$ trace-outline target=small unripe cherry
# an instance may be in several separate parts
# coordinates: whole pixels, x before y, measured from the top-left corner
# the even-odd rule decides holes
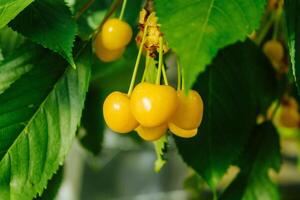
[[[268,40],[263,46],[263,51],[265,54],[271,61],[276,62],[277,60],[277,62],[282,60],[284,56],[284,50],[283,46],[279,41],[275,40]]]
[[[102,34],[100,33],[99,32],[95,39],[94,44],[95,53],[100,60],[104,62],[111,62],[116,60],[120,58],[123,54],[125,50],[125,47],[124,47],[120,49],[112,50],[106,49],[103,45],[102,38]]]
[[[199,127],[202,120],[203,114],[203,102],[201,97],[198,92],[194,90],[190,90],[187,95],[183,91],[179,91],[177,92],[179,105],[175,113],[171,119],[170,122],[182,129],[189,130],[197,129]]]
[[[105,121],[108,127],[115,132],[120,133],[127,133],[132,131],[138,126],[138,122],[135,119],[131,112],[130,107],[130,102],[129,98],[126,94],[119,92],[112,92],[112,93],[108,95],[104,102],[103,107],[103,113]]]
[[[153,141],[157,140],[162,137],[162,136],[166,134],[168,126],[166,125],[168,124],[164,124],[156,127],[144,127],[140,125],[135,129],[139,136],[143,139],[147,141]]]
[[[107,49],[112,50],[121,49],[125,47],[130,41],[132,37],[132,30],[129,24],[121,20],[113,18],[114,19],[108,19],[103,25],[101,30],[102,34],[102,38],[103,46]]]
[[[133,114],[135,118],[142,126],[147,127],[156,127],[168,122],[169,120],[175,112],[178,105],[178,101],[177,96],[175,89],[170,86],[164,85],[159,85],[148,83],[139,83],[134,89],[131,96],[130,103],[131,109]]]
[[[287,108],[289,107],[282,106],[281,111],[279,115],[279,121],[281,125],[287,128],[297,128],[300,122],[300,119],[298,111],[292,108]]]
[[[169,123],[169,128],[172,133],[177,136],[184,138],[189,138],[193,137],[197,134],[198,130],[197,128],[195,129],[189,130],[183,129],[179,127],[172,123]]]

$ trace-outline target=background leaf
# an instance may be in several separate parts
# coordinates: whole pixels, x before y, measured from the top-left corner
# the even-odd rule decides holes
[[[34,199],[36,200],[55,200],[55,198],[57,195],[63,180],[64,172],[64,168],[62,165],[59,169],[53,176],[49,181],[46,189],[43,193],[41,197],[38,197]]]
[[[84,134],[85,135],[81,136],[79,131],[79,138],[82,145],[88,150],[95,155],[97,155],[101,150],[105,126],[103,117],[102,108],[103,103],[105,98],[101,92],[101,90],[95,85],[91,85],[87,94],[82,118],[81,125],[84,129]]]
[[[14,20],[10,22],[9,26],[13,28],[16,31],[47,48],[48,48],[58,53],[62,56],[74,67],[75,67],[72,54],[72,48],[76,33],[76,23],[72,18],[71,13],[69,9],[62,0],[40,0],[39,1],[35,1],[17,16]]]
[[[181,65],[185,70],[185,79],[186,87],[190,88],[196,79],[197,75],[205,70],[205,68],[212,60],[216,56],[218,49],[222,48],[239,40],[244,40],[246,36],[259,26],[260,19],[263,13],[266,2],[265,0],[235,0],[227,1],[205,0],[160,0],[155,2],[158,18],[162,30],[165,34],[170,47],[179,55]]]
[[[280,199],[278,190],[276,185],[270,180],[269,175],[269,169],[273,169],[278,172],[280,168],[281,161],[280,154],[280,147],[279,136],[275,128],[271,122],[266,122],[256,127],[254,131],[251,134],[248,145],[246,146],[245,151],[240,158],[239,162],[239,166],[241,171],[238,175],[226,190],[223,194],[220,199],[223,200],[278,200]]]
[[[236,160],[243,149],[251,132],[256,125],[256,117],[258,113],[264,111],[270,104],[277,94],[275,73],[268,61],[256,45],[249,41],[242,43],[238,43],[222,50],[218,55],[211,66],[206,69],[205,73],[200,74],[194,87],[199,92],[203,99],[204,103],[204,115],[203,120],[196,137],[189,139],[183,139],[175,137],[178,149],[184,161],[201,175],[211,188],[215,189],[218,183],[230,165]]]
[[[11,20],[28,5],[34,1],[32,0],[1,0],[0,3],[0,28],[4,27],[7,23]]]
[[[300,1],[290,0],[286,0],[284,4],[285,6],[285,11],[287,30],[287,38],[290,57],[290,59],[294,76],[295,81],[298,89],[298,93],[300,94],[300,64],[300,17],[298,13],[300,8]]]
[[[70,147],[76,131],[81,116],[81,112],[83,108],[85,96],[88,87],[90,75],[90,55],[88,51],[78,59],[76,71],[68,66],[65,61],[47,51],[43,51],[43,59],[38,59],[39,62],[35,63],[33,68],[12,84],[4,93],[0,95],[0,172],[0,196],[4,199],[31,199],[43,190],[46,186],[47,182],[62,163]]]

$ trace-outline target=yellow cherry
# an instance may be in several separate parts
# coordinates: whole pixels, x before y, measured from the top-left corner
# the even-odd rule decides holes
[[[95,53],[100,60],[104,62],[111,62],[116,60],[120,58],[124,52],[125,51],[125,47],[124,47],[120,49],[112,50],[106,49],[103,45],[102,39],[102,35],[100,32],[96,37],[94,43],[94,45]]]
[[[195,129],[188,130],[180,128],[174,124],[173,123],[169,123],[169,128],[171,132],[177,136],[184,138],[189,138],[193,137],[197,134],[198,130],[197,128]]]
[[[265,54],[271,61],[276,63],[277,62],[282,60],[284,56],[284,50],[283,46],[279,41],[275,40],[270,40],[265,43],[263,47],[263,51]]]
[[[126,94],[119,92],[112,92],[112,93],[108,95],[104,102],[103,107],[103,113],[105,121],[108,127],[115,132],[120,133],[127,133],[134,130],[138,125],[138,123],[135,119],[131,112],[130,107],[130,102],[129,98]]]
[[[178,105],[177,95],[175,89],[170,86],[162,85],[157,85],[149,83],[139,83],[134,89],[131,96],[130,104],[132,112],[135,118],[142,126],[147,127],[155,127],[163,124],[167,122],[172,116],[175,112]]]
[[[282,106],[281,111],[279,117],[279,121],[281,125],[287,128],[297,128],[299,124],[300,120],[300,119],[298,111],[292,108],[289,108],[285,106]]]
[[[147,141],[153,141],[157,140],[163,136],[165,134],[166,134],[168,126],[166,125],[168,124],[164,124],[156,127],[145,127],[141,126],[141,125],[136,128],[136,131],[141,138]]]
[[[170,121],[176,126],[182,128],[180,129],[191,130],[196,129],[199,127],[202,120],[203,114],[203,102],[201,97],[197,91],[191,90],[190,90],[187,95],[183,91],[179,91],[177,92],[179,105],[175,113]]]
[[[132,30],[129,24],[121,20],[113,18],[114,19],[108,19],[103,25],[101,30],[102,34],[102,39],[103,45],[106,49],[113,50],[124,48],[130,41],[132,37]]]

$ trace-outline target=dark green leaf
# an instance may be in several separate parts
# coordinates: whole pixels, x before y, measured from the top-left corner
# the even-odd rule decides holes
[[[32,0],[1,0],[0,3],[0,28],[4,27],[7,23],[11,20],[28,5],[34,1]]]
[[[248,34],[249,34],[259,26],[260,19],[263,13],[266,2],[265,0],[233,0],[229,2],[224,0],[223,1],[209,0],[157,0],[155,4],[162,31],[166,34],[166,38],[170,46],[179,56],[182,67],[185,69],[185,80],[187,89],[191,87],[196,79],[198,74],[204,71],[206,66],[211,63],[212,59],[216,56],[218,50],[239,40],[244,40]]]
[[[290,58],[291,63],[296,84],[298,89],[298,93],[300,94],[300,42],[300,17],[299,13],[300,7],[300,1],[298,0],[286,0],[284,4],[285,6],[286,21],[288,36],[287,34],[288,43]]]
[[[267,122],[256,127],[256,129],[252,133],[248,144],[246,147],[245,151],[240,158],[239,165],[241,171],[238,175],[226,190],[223,194],[220,199],[225,200],[279,200],[279,193],[276,186],[270,179],[268,173],[271,168],[278,172],[280,167],[281,160],[280,156],[280,152],[279,137],[277,132],[275,128],[271,122]]]
[[[72,19],[70,10],[64,3],[63,1],[57,0],[38,0],[40,1],[35,1],[17,16],[9,25],[15,30],[25,36],[51,50],[58,53],[62,56],[74,67],[75,67],[72,54],[72,48],[76,33],[76,22]]]
[[[4,199],[21,200],[31,199],[39,193],[40,194],[53,174],[63,162],[74,138],[77,127],[79,123],[90,76],[90,56],[89,52],[84,54],[78,58],[76,71],[70,67],[66,67],[67,63],[63,60],[47,51],[43,50],[42,59],[38,58],[30,71],[26,73],[9,87],[5,92],[0,95],[0,188],[0,197]]]
[[[252,42],[248,41],[243,43],[238,43],[222,50],[218,55],[211,66],[209,66],[205,72],[199,76],[194,88],[199,92],[203,99],[204,103],[204,115],[203,120],[196,137],[189,139],[182,139],[175,137],[179,152],[182,156],[185,162],[197,171],[214,190],[217,184],[232,163],[236,160],[243,149],[250,133],[256,124],[256,117],[259,112],[265,110],[269,105],[277,93],[275,74],[267,59],[258,48]]]
[[[27,46],[23,48],[22,48],[17,51],[15,51],[13,55],[8,56],[0,65],[0,95],[6,89],[15,81],[19,78],[25,73],[26,73],[32,69],[38,57],[41,56],[41,51],[40,53],[41,48],[37,48],[36,46]]]
[[[101,146],[103,139],[103,134],[105,127],[102,110],[102,106],[104,101],[104,97],[103,94],[99,88],[94,85],[91,85],[87,94],[85,103],[85,107],[83,113],[82,120],[82,124],[81,124],[84,129],[84,135],[82,136],[79,134],[81,144],[95,155],[97,155],[101,150]]]

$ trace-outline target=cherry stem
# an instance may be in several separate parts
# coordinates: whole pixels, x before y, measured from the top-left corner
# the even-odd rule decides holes
[[[168,81],[166,72],[165,65],[162,65],[162,72],[165,85],[168,85]]]
[[[177,90],[178,92],[181,88],[181,71],[180,66],[178,60],[177,61]]]
[[[266,24],[261,30],[257,36],[257,38],[255,40],[256,44],[259,45],[260,45],[263,40],[269,31],[274,22],[274,17],[275,17],[274,13],[271,13],[271,15],[270,19]]]
[[[179,67],[181,68],[182,85],[182,88],[181,88],[184,92],[185,88],[185,77],[183,76],[185,76],[184,72],[184,68]]]
[[[146,36],[148,27],[148,25],[146,24],[143,35],[142,42],[141,42],[138,54],[134,68],[133,74],[131,80],[130,86],[128,92],[128,96],[130,96],[132,92],[134,86],[137,73],[139,64],[141,57],[143,48],[145,41]]]
[[[121,21],[123,18],[124,14],[127,2],[127,0],[123,0],[122,6],[119,18]]]
[[[278,38],[279,29],[280,19],[281,21],[282,8],[278,8],[275,12],[274,21],[275,19],[274,25],[274,29],[272,39],[275,40]]]
[[[75,15],[74,17],[76,21],[90,6],[94,3],[94,1],[96,0],[90,0],[86,2]]]
[[[151,52],[147,51],[146,56],[145,67],[144,72],[142,78],[142,82],[144,82],[146,77],[148,74],[149,65],[150,61],[150,53]]]
[[[160,44],[159,49],[159,59],[158,70],[156,80],[156,84],[160,84],[161,73],[162,69],[163,53],[163,40],[162,36],[160,36],[159,41],[159,46]]]

